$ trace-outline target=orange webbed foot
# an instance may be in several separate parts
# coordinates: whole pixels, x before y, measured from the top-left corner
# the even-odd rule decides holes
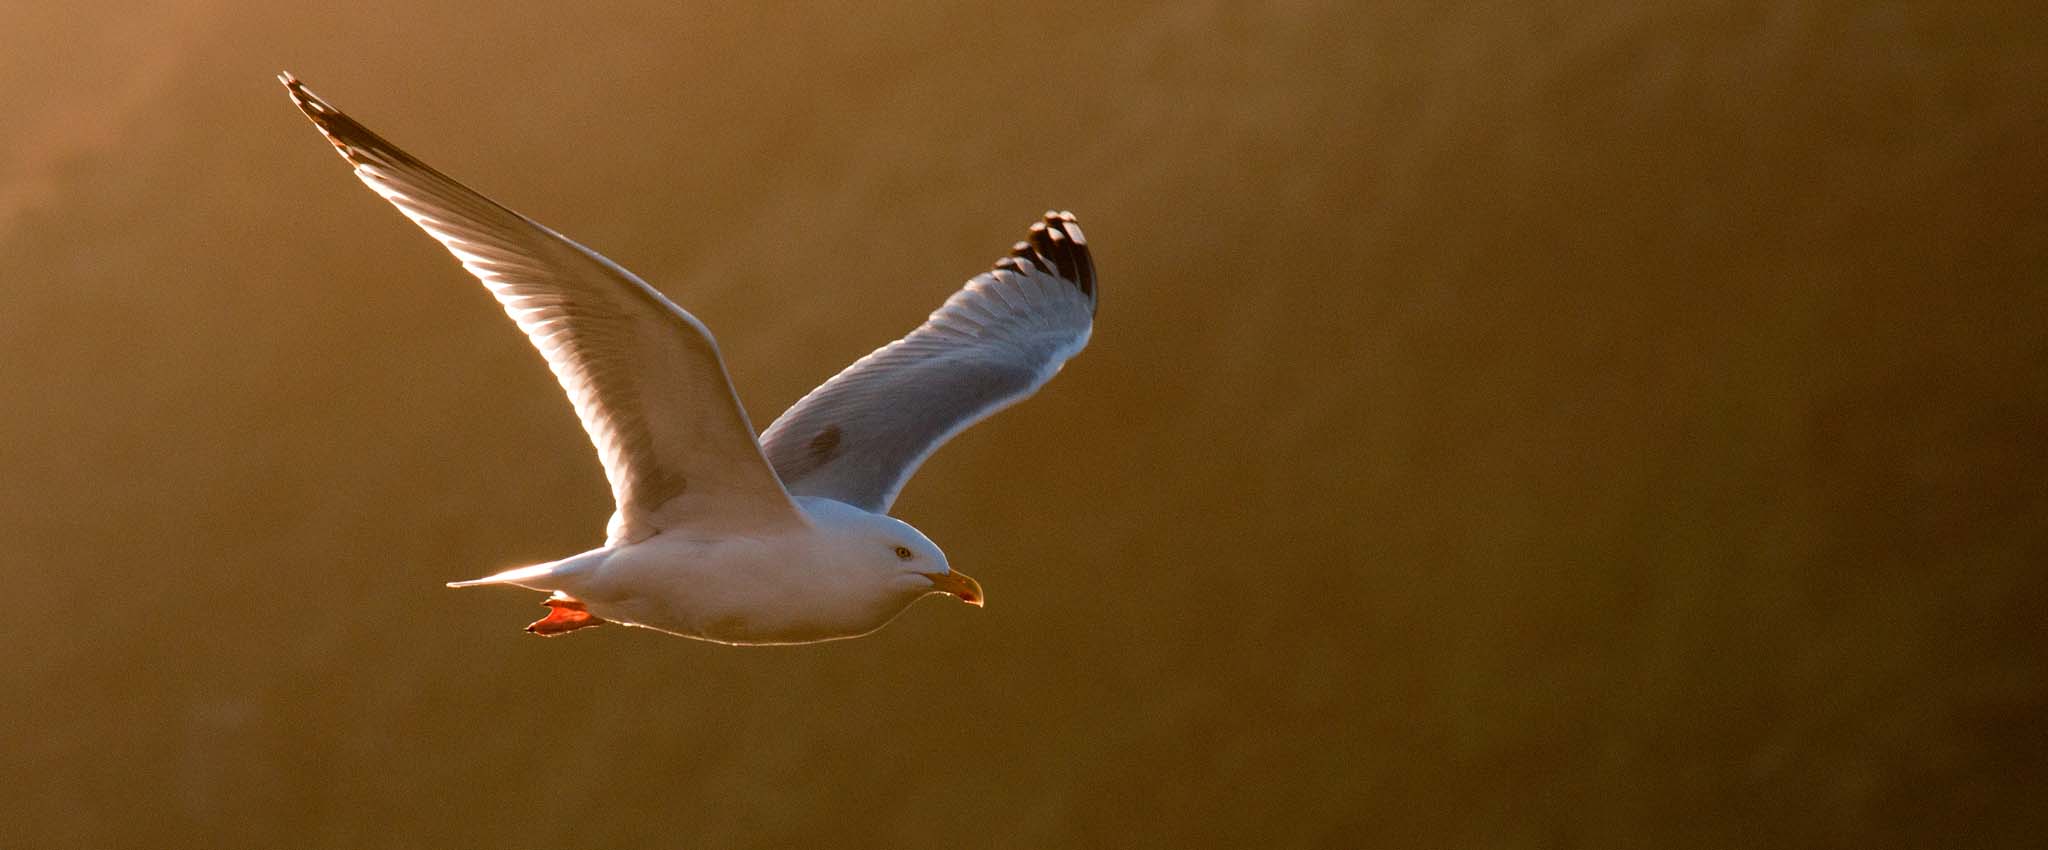
[[[562,635],[579,629],[605,624],[604,620],[589,613],[583,602],[564,596],[555,596],[543,603],[551,608],[550,615],[525,627],[527,632],[547,637]]]

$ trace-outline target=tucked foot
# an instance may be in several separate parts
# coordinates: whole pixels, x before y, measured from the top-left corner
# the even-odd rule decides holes
[[[550,615],[525,627],[527,632],[547,637],[562,635],[583,628],[605,624],[604,620],[589,613],[583,602],[564,596],[555,596],[548,599],[544,604],[551,608]]]

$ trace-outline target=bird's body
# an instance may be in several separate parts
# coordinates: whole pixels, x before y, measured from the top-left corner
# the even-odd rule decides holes
[[[597,449],[618,504],[603,548],[450,586],[511,585],[550,593],[551,614],[528,629],[549,636],[612,621],[725,644],[790,644],[854,637],[880,629],[921,596],[942,592],[980,606],[980,584],[951,569],[943,552],[919,531],[886,514],[899,490],[927,456],[954,433],[1035,392],[1087,344],[1096,303],[1093,260],[1072,214],[1049,212],[994,268],[972,279],[912,333],[864,357],[804,397],[757,438],[737,399],[708,328],[621,266],[447,177],[339,112],[287,74],[280,76],[295,103],[354,167],[361,180],[448,248],[493,295],[549,362]]]
[[[889,538],[919,541],[927,551],[913,553],[913,558],[936,556],[937,549],[906,524],[828,499],[798,498],[809,522],[772,533],[752,535],[658,534],[639,542],[608,546],[548,564],[519,569],[457,585],[505,584],[563,594],[601,620],[645,627],[678,635],[729,644],[805,643],[861,636],[880,628],[917,599],[934,591],[935,583],[925,575],[893,569],[869,556]],[[969,601],[979,603],[978,587],[961,586]]]

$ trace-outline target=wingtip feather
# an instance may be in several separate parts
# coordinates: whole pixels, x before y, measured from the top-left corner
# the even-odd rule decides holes
[[[1015,243],[1008,255],[997,262],[994,268],[1019,272],[1035,271],[1055,275],[1070,282],[1093,302],[1097,298],[1095,270],[1088,244],[1075,216],[1070,211],[1048,210],[1039,221],[1032,224],[1028,230],[1026,240]]]
[[[404,157],[404,153],[353,120],[305,86],[301,81],[287,71],[279,74],[279,79],[286,89],[293,103],[323,135],[343,158],[359,170],[365,165],[365,147],[384,149],[387,156]]]

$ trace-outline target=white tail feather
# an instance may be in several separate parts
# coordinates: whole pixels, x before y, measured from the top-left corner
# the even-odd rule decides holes
[[[546,563],[510,569],[487,577],[447,583],[446,587],[459,588],[493,585],[507,585],[528,586],[528,582],[549,577],[561,562]],[[546,590],[551,588],[539,587],[534,589]]]

